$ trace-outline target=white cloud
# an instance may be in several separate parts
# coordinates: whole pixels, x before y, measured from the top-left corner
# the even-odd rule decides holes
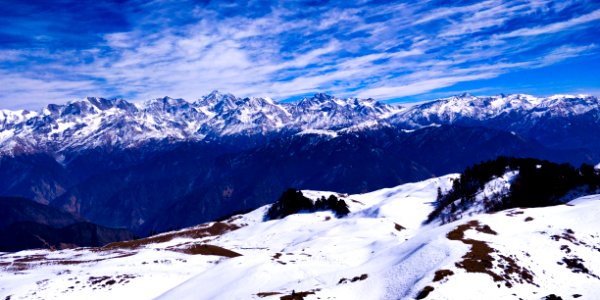
[[[414,82],[403,85],[395,86],[387,86],[368,89],[360,92],[357,97],[366,98],[382,99],[382,100],[418,94],[453,85],[459,82],[470,81],[475,80],[492,78],[498,75],[497,73],[482,73],[478,74],[463,76],[454,76],[442,77]]]
[[[491,78],[518,69],[543,67],[597,50],[595,45],[582,46],[546,39],[506,41],[505,37],[540,35],[569,29],[578,30],[577,26],[600,19],[600,10],[574,17],[567,21],[531,28],[521,28],[492,36],[473,34],[492,28],[500,28],[513,18],[529,18],[532,13],[552,14],[565,8],[547,9],[547,1],[520,2],[491,0],[460,7],[448,7],[431,10],[426,3],[344,8],[332,7],[312,11],[299,19],[296,11],[276,5],[267,15],[253,18],[243,16],[219,17],[217,13],[209,10],[193,10],[199,20],[174,28],[165,26],[149,33],[143,25],[130,31],[106,34],[103,43],[92,48],[78,51],[44,51],[36,50],[2,51],[0,62],[41,61],[45,62],[0,72],[0,107],[17,96],[30,102],[63,102],[74,97],[123,95],[132,100],[141,100],[168,95],[193,100],[215,89],[226,90],[241,96],[268,96],[279,99],[312,92],[329,91],[344,95],[356,92],[359,96],[386,99],[426,93],[462,82]],[[155,12],[139,22],[169,23]],[[437,25],[431,25],[440,20],[445,20]]]
[[[571,19],[566,21],[554,23],[548,25],[531,28],[524,28],[520,29],[504,34],[499,34],[498,37],[503,38],[519,37],[530,36],[553,33],[558,32],[565,30],[570,30],[579,25],[595,21],[600,19],[600,8],[590,13],[577,17]]]

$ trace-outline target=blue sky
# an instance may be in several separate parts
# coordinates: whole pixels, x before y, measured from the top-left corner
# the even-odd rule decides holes
[[[468,92],[478,95],[505,93],[528,93],[536,95],[563,93],[600,94],[600,1],[579,1],[379,1],[121,1],[58,0],[50,1],[0,0],[0,108],[37,108],[49,102],[59,103],[86,96],[119,97],[136,101],[165,96],[179,97],[192,101],[216,89],[240,96],[268,96],[278,100],[295,99],[318,92],[326,92],[341,97],[370,97],[391,102],[419,101]]]

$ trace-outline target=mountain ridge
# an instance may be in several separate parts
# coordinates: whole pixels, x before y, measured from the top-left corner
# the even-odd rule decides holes
[[[200,141],[211,137],[216,138],[231,136],[263,136],[269,134],[295,134],[305,131],[324,131],[355,130],[361,124],[369,124],[397,126],[409,130],[443,124],[450,124],[486,126],[519,132],[528,132],[539,129],[541,123],[549,119],[569,120],[562,123],[568,124],[571,119],[586,116],[596,124],[600,124],[600,103],[596,97],[585,95],[558,95],[547,97],[538,97],[522,94],[487,96],[474,96],[467,94],[438,99],[421,104],[406,107],[387,104],[371,99],[348,98],[344,99],[321,93],[290,103],[276,102],[269,98],[254,97],[239,98],[231,94],[215,91],[193,102],[168,97],[158,98],[139,103],[132,103],[122,99],[108,99],[93,97],[68,102],[62,105],[50,104],[39,111],[0,111],[0,153],[7,155],[36,152],[58,153],[85,148],[102,147],[136,147],[153,140],[182,141]]]

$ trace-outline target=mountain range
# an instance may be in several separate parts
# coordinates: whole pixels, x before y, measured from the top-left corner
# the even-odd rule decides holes
[[[370,99],[340,99],[324,94],[318,94],[293,103],[278,103],[269,98],[241,98],[215,91],[194,102],[166,97],[139,103],[131,103],[121,99],[109,99],[89,97],[62,105],[51,104],[39,111],[15,110],[0,110],[0,150],[5,154],[35,153],[40,152],[59,154],[64,152],[101,147],[129,148],[153,141],[200,141],[215,138],[279,134],[311,134],[335,135],[340,132],[358,131],[374,127],[389,126],[410,130],[442,125],[481,126],[506,130],[530,137],[537,135],[539,142],[555,145],[565,134],[599,122],[600,108],[598,98],[584,95],[559,95],[543,98],[520,94],[479,97],[465,94],[412,106],[389,105]],[[599,138],[590,136],[572,136],[565,148],[587,145],[591,142],[597,147]]]
[[[597,97],[582,95],[559,95],[543,98],[519,94],[478,97],[466,94],[409,106],[389,105],[370,99],[341,99],[325,94],[317,94],[292,103],[280,103],[268,98],[241,98],[216,91],[193,102],[165,97],[141,103],[131,103],[122,99],[85,98],[62,105],[49,105],[39,111],[0,111],[0,195],[24,197],[103,226],[129,229],[140,235],[188,226],[224,217],[236,212],[250,210],[271,202],[287,188],[333,190],[349,193],[365,192],[463,170],[467,166],[499,156],[536,157],[559,162],[597,164],[600,159],[600,106]]]

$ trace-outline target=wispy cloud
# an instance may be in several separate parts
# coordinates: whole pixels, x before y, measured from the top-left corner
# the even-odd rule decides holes
[[[241,96],[266,96],[282,99],[319,91],[327,91],[342,96],[374,97],[382,100],[428,93],[460,83],[487,79],[519,70],[544,67],[578,57],[591,57],[599,51],[594,43],[599,33],[600,5],[591,1],[556,2],[543,0],[530,2],[490,0],[463,6],[445,6],[433,1],[414,3],[364,3],[336,2],[320,5],[303,5],[297,2],[215,3],[199,5],[193,2],[154,1],[126,6],[122,4],[103,4],[107,23],[118,19],[120,26],[103,27],[95,34],[96,21],[86,24],[83,29],[48,28],[40,32],[21,31],[25,35],[50,37],[51,42],[20,42],[0,47],[0,107],[17,106],[21,103],[63,102],[72,98],[94,95],[142,100],[167,95],[193,100],[214,89],[230,91]],[[85,43],[78,44],[72,33],[82,34]],[[40,22],[55,23],[47,14]],[[578,35],[571,37],[560,33],[567,30]],[[0,39],[9,32],[0,28]],[[13,17],[13,23],[28,19]],[[57,42],[61,37],[69,41],[62,44]],[[31,4],[26,11],[36,11]]]
[[[575,30],[577,26],[595,21],[600,20],[600,9],[594,11],[587,14],[570,19],[569,20],[531,28],[524,28],[516,30],[503,34],[499,34],[498,37],[501,38],[520,37],[554,33],[559,32],[565,30]]]

